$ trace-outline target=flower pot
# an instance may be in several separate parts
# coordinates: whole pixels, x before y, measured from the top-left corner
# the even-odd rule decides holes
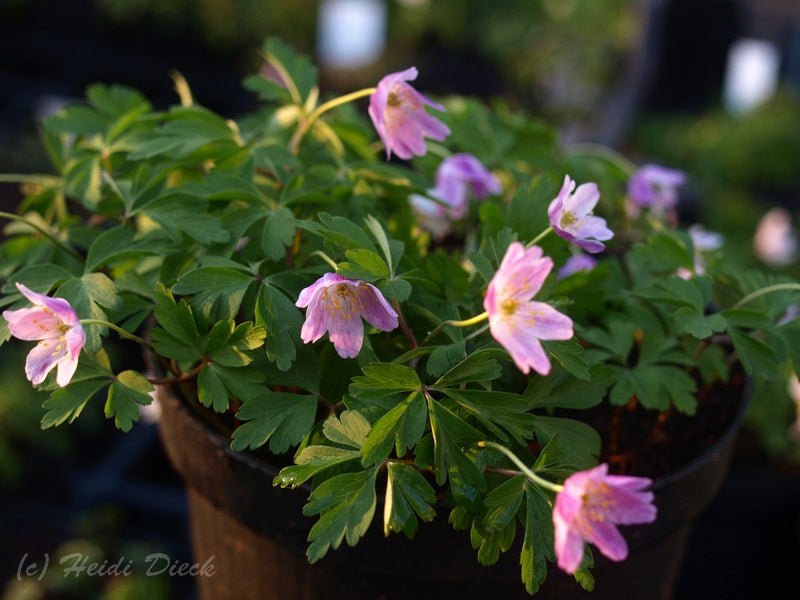
[[[188,494],[191,534],[195,561],[201,564],[213,556],[214,575],[196,578],[201,600],[249,599],[422,598],[457,597],[461,598],[528,597],[519,579],[519,540],[493,567],[480,567],[470,546],[468,532],[452,530],[442,509],[434,522],[421,524],[413,542],[398,534],[384,539],[379,524],[373,523],[365,537],[353,548],[343,545],[316,564],[308,565],[305,555],[306,539],[314,520],[301,515],[308,491],[276,488],[271,484],[279,469],[249,454],[232,452],[226,439],[211,429],[182,402],[161,387],[158,396],[163,408],[160,423],[161,438],[169,459],[185,481]],[[655,482],[653,488],[659,513],[654,525],[622,528],[631,550],[625,562],[613,563],[595,552],[596,592],[583,592],[574,580],[550,565],[547,580],[538,595],[544,598],[670,598],[693,519],[712,501],[726,474],[735,436],[741,424],[746,402],[740,402],[737,414],[726,432],[701,456],[678,471]]]

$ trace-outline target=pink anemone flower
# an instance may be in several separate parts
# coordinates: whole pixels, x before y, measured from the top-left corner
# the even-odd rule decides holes
[[[552,365],[547,354],[539,340],[567,340],[573,336],[572,320],[545,303],[531,300],[539,290],[553,267],[552,259],[542,256],[542,249],[536,246],[526,250],[520,242],[514,242],[509,247],[498,270],[489,284],[484,301],[484,307],[488,314],[491,334],[509,353],[517,366],[523,373],[528,374],[531,368],[541,375],[548,375]]]
[[[428,152],[424,137],[440,141],[444,140],[450,133],[449,128],[440,121],[427,113],[424,107],[426,104],[439,111],[445,111],[443,106],[426,98],[406,82],[415,80],[418,73],[416,68],[412,67],[404,71],[390,74],[381,79],[371,97],[368,111],[375,127],[385,146],[388,160],[393,152],[401,159],[409,159],[415,156],[423,156]]]
[[[360,351],[363,341],[363,329],[362,318],[377,328],[388,332],[398,327],[398,316],[378,289],[372,285],[358,280],[347,279],[335,273],[327,273],[314,283],[300,292],[296,305],[301,308],[307,307],[306,319],[301,330],[301,337],[304,343],[313,343],[320,339],[327,331],[337,353],[343,358],[355,358]]]
[[[654,522],[658,511],[653,503],[653,492],[642,491],[651,485],[651,479],[638,477],[607,475],[607,464],[600,464],[595,468],[575,473],[568,478],[556,498],[553,513],[553,520],[555,531],[555,548],[558,566],[571,575],[579,568],[584,555],[584,540],[592,543],[607,557],[615,561],[625,560],[628,552],[627,544],[616,526]]]
[[[80,353],[86,341],[85,333],[78,316],[67,301],[61,298],[53,298],[32,291],[22,284],[16,283],[17,288],[24,296],[33,303],[35,307],[4,311],[3,316],[8,323],[11,334],[18,339],[39,342],[28,354],[25,367],[26,377],[34,385],[40,385],[54,367],[58,367],[56,381],[62,387],[68,385],[77,368]]]
[[[576,187],[576,183],[567,175],[564,180],[562,188],[557,196],[551,203],[548,209],[549,221],[557,235],[577,245],[590,253],[597,253],[606,249],[602,242],[613,238],[613,233],[607,226],[605,219],[592,215],[592,211],[600,199],[600,194],[596,184],[592,183],[586,183]]]

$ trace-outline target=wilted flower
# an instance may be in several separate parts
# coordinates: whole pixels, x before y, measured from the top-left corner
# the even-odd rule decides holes
[[[409,159],[415,156],[423,156],[428,149],[423,138],[427,137],[440,141],[445,139],[450,133],[449,128],[440,121],[426,112],[424,106],[426,104],[439,111],[443,111],[444,107],[430,100],[418,92],[406,82],[415,80],[418,73],[416,68],[412,67],[404,71],[390,74],[380,81],[370,98],[369,113],[374,125],[386,148],[388,159],[393,151],[400,158]]]
[[[792,263],[797,258],[798,242],[793,226],[790,213],[785,208],[777,207],[767,212],[758,223],[754,239],[754,249],[757,256],[764,262],[773,266],[784,266]]]
[[[588,252],[595,253],[603,251],[605,247],[603,242],[613,238],[613,232],[607,228],[605,219],[592,215],[592,211],[601,197],[596,184],[592,183],[586,183],[576,187],[576,183],[567,175],[564,180],[562,188],[557,196],[551,203],[548,209],[548,213],[550,224],[559,236],[576,244]]]
[[[53,298],[32,291],[18,282],[16,286],[23,295],[34,304],[33,308],[3,311],[3,316],[8,323],[11,334],[19,339],[40,342],[28,353],[25,369],[27,379],[34,385],[41,384],[53,368],[58,365],[56,381],[62,387],[68,385],[77,367],[80,353],[86,341],[85,333],[78,316],[67,301],[61,298]]]
[[[607,475],[607,464],[602,464],[592,469],[578,472],[567,478],[556,498],[553,513],[553,520],[555,531],[555,548],[558,566],[571,575],[578,569],[584,554],[584,540],[592,543],[607,557],[617,562],[627,558],[628,546],[616,526],[653,522],[656,518],[657,511],[654,505],[652,492],[641,491],[653,483],[649,478]]]
[[[559,280],[564,279],[579,272],[587,272],[593,270],[597,263],[596,259],[589,255],[583,253],[579,253],[571,256],[557,273],[557,277]]]
[[[307,307],[306,319],[301,331],[301,338],[306,343],[313,343],[322,337],[326,330],[338,354],[343,358],[353,358],[357,356],[361,348],[363,340],[363,330],[362,317],[375,327],[384,331],[390,331],[398,327],[398,316],[378,289],[372,285],[361,281],[348,279],[334,273],[326,273],[312,285],[302,290],[296,303],[299,308]]]
[[[686,183],[686,175],[682,171],[668,168],[653,164],[646,164],[637,170],[629,180],[628,185],[628,196],[636,207],[645,207],[649,208],[658,214],[674,209],[678,203],[678,197],[677,188]]]
[[[546,375],[550,372],[551,364],[548,356],[539,340],[567,340],[573,336],[572,320],[545,303],[530,301],[539,290],[553,267],[553,261],[548,257],[543,257],[541,248],[535,246],[526,250],[520,242],[514,242],[509,247],[499,268],[489,284],[484,301],[484,307],[488,314],[491,334],[508,351],[518,368],[527,375],[532,367],[539,374]]]

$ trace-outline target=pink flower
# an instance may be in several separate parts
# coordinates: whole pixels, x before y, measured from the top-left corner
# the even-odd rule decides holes
[[[27,356],[25,369],[28,380],[35,385],[41,384],[52,369],[58,365],[56,382],[62,387],[68,385],[77,367],[80,352],[86,341],[85,333],[77,315],[68,302],[60,298],[52,298],[32,291],[18,282],[16,286],[23,295],[34,304],[33,308],[3,311],[3,316],[8,323],[11,334],[19,339],[39,342]]]
[[[579,253],[571,256],[557,273],[557,277],[559,280],[564,279],[579,272],[588,272],[593,270],[597,263],[596,259],[587,254]]]
[[[762,261],[771,266],[778,267],[787,266],[796,260],[798,252],[798,241],[796,233],[792,225],[792,216],[785,208],[777,207],[769,210],[759,221],[753,241],[755,253]]]
[[[493,336],[509,353],[519,369],[527,375],[532,367],[538,374],[547,375],[550,371],[551,363],[539,340],[565,340],[573,337],[572,320],[545,303],[530,300],[538,292],[553,267],[553,261],[548,257],[543,257],[541,248],[535,246],[527,250],[517,241],[510,245],[498,270],[489,284],[483,305],[489,316],[490,330]]]
[[[653,493],[642,491],[652,484],[648,478],[607,475],[607,464],[602,464],[592,469],[578,472],[567,478],[562,489],[556,497],[553,513],[553,520],[555,531],[555,548],[558,566],[571,575],[578,569],[584,554],[584,540],[593,543],[605,556],[615,561],[625,560],[628,552],[627,544],[616,526],[652,522],[656,519],[657,510],[653,503]]]
[[[605,219],[592,215],[592,211],[600,199],[600,194],[596,184],[592,183],[586,183],[576,187],[576,183],[567,175],[564,180],[562,188],[557,196],[551,203],[548,209],[548,213],[550,224],[559,236],[576,244],[588,252],[595,253],[603,251],[605,247],[602,242],[613,238],[613,232],[607,228]]]
[[[637,170],[629,180],[628,185],[628,195],[635,207],[648,207],[659,215],[672,210],[678,205],[678,197],[677,188],[686,183],[686,175],[682,171],[668,168],[653,164],[646,164]]]
[[[322,337],[326,330],[338,354],[343,358],[355,358],[361,349],[363,339],[362,317],[375,327],[384,331],[390,331],[398,327],[398,316],[377,288],[359,280],[351,280],[334,273],[327,273],[310,286],[302,290],[296,303],[299,308],[307,307],[306,319],[301,331],[301,338],[306,343],[313,343]]]
[[[415,156],[423,156],[428,151],[423,138],[427,137],[440,141],[445,139],[451,133],[448,127],[425,111],[424,104],[428,105],[439,111],[444,111],[444,107],[430,100],[418,92],[406,82],[415,80],[418,73],[416,68],[412,67],[404,71],[390,74],[381,79],[370,99],[369,114],[378,133],[385,145],[388,159],[393,151],[401,159],[409,159]]]
[[[465,153],[453,155],[443,160],[437,169],[435,193],[436,197],[441,198],[450,208],[449,213],[452,219],[460,219],[467,215],[468,205],[467,198],[470,190],[477,199],[482,199],[490,195],[496,195],[502,193],[502,187],[497,179],[475,156]]]

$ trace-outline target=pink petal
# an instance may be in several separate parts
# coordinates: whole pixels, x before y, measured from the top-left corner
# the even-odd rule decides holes
[[[626,541],[620,533],[616,526],[608,522],[593,522],[589,530],[589,541],[595,545],[607,557],[615,561],[620,561],[626,559],[628,552],[628,547]]]
[[[359,296],[362,308],[362,317],[374,326],[384,331],[391,331],[398,327],[398,316],[394,309],[388,303],[381,292],[371,284],[363,284],[359,289]]]
[[[528,374],[532,368],[541,375],[548,375],[551,368],[551,363],[539,340],[529,334],[525,329],[515,326],[514,319],[501,316],[494,318],[490,316],[490,331],[493,336],[509,353],[517,366],[524,374]]]
[[[600,198],[600,194],[596,184],[591,182],[580,185],[570,197],[564,201],[564,209],[573,213],[576,217],[580,217],[586,215],[593,210]]]
[[[41,340],[30,352],[27,357],[25,368],[26,376],[31,383],[35,385],[41,384],[50,372],[63,357],[67,355],[68,349],[66,343],[57,339]]]
[[[56,381],[59,386],[64,387],[68,385],[74,374],[77,368],[79,360],[78,355],[71,356],[73,355],[68,354],[61,359],[58,363],[58,367]]]
[[[577,238],[593,238],[597,240],[604,241],[613,238],[613,232],[607,227],[605,219],[595,216],[586,216],[579,220],[575,227],[571,227],[571,231]]]
[[[338,315],[334,315],[328,314],[327,326],[329,333],[329,338],[338,354],[343,358],[355,358],[360,351],[363,340],[363,325],[360,317],[356,314],[352,315],[348,318]]]
[[[39,306],[32,308],[27,308],[11,311],[4,311],[3,316],[8,323],[12,335],[18,339],[31,341],[57,337],[59,333],[59,326],[63,324],[55,315]]]
[[[321,297],[325,289],[318,286],[310,300],[307,308],[305,321],[301,329],[301,338],[304,343],[311,343],[315,342],[323,336],[326,330],[327,316],[323,305],[321,301]]]
[[[524,321],[526,325],[526,331],[531,335],[544,340],[567,340],[573,338],[573,323],[571,319],[546,303],[530,302],[518,309],[519,319]]]
[[[78,317],[68,302],[61,298],[52,298],[48,296],[34,292],[21,283],[16,283],[16,286],[22,294],[34,304],[40,306],[45,306],[54,312],[57,317],[61,318],[63,322],[70,325],[78,321]]]
[[[578,569],[583,559],[584,553],[584,541],[581,535],[567,523],[562,522],[556,519],[556,514],[554,511],[554,528],[555,532],[554,543],[558,566],[567,573],[572,574]]]

